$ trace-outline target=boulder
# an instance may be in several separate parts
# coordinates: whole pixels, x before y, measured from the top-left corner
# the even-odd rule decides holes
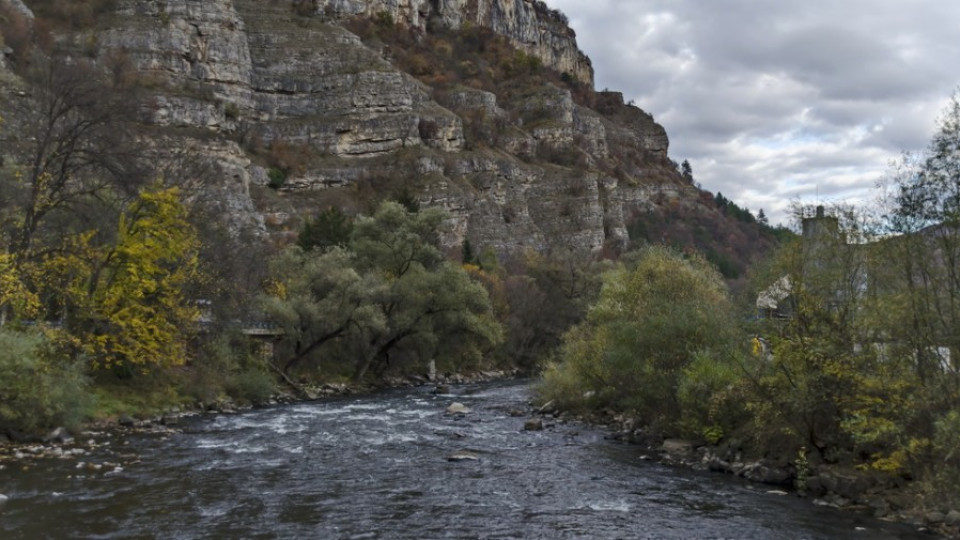
[[[446,408],[446,413],[452,415],[458,415],[467,414],[471,412],[470,408],[459,402],[455,402]]]
[[[766,484],[781,485],[787,485],[791,483],[793,477],[790,471],[784,468],[768,466],[758,462],[750,464],[743,468],[742,476],[752,481]]]
[[[59,427],[51,432],[43,439],[44,443],[65,444],[69,444],[74,441],[74,437],[63,427]]]
[[[526,431],[540,431],[544,429],[543,421],[538,418],[530,419],[525,422],[523,429]]]
[[[479,461],[479,456],[472,452],[465,450],[459,450],[447,457],[447,461],[455,462],[468,461]]]
[[[956,510],[950,510],[946,515],[944,520],[947,524],[955,526],[960,524],[960,511]]]
[[[120,426],[125,427],[134,427],[136,421],[132,417],[124,413],[119,416],[117,421]]]
[[[694,451],[694,445],[691,441],[679,439],[665,439],[662,444],[661,449],[668,457],[676,459],[682,459],[690,457]]]
[[[0,494],[0,506],[1,506],[7,502],[8,502],[9,498],[9,497],[3,494]]]
[[[925,522],[932,524],[937,524],[941,523],[945,521],[945,516],[942,512],[936,511],[930,511],[925,516]]]

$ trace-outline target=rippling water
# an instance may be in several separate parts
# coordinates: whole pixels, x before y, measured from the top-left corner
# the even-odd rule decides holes
[[[767,493],[765,487],[746,484],[725,476],[670,468],[641,460],[638,448],[604,440],[602,432],[563,424],[540,432],[522,432],[524,419],[509,416],[510,409],[523,409],[528,396],[526,386],[514,382],[454,390],[457,395],[432,395],[428,389],[393,391],[369,397],[275,407],[231,416],[203,417],[183,423],[184,432],[168,437],[144,435],[111,442],[84,461],[121,463],[123,468],[92,471],[66,460],[39,461],[29,468],[0,471],[0,491],[11,498],[0,510],[0,538],[187,538],[502,539],[621,538],[838,539],[929,538],[907,528],[815,506],[806,500]],[[457,400],[473,410],[459,419],[445,414],[445,408]],[[473,452],[479,459],[452,463],[446,459],[459,449]]]

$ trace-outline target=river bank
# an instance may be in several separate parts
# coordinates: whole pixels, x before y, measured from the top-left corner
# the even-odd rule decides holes
[[[175,433],[182,419],[200,415],[234,414],[258,408],[305,402],[335,397],[369,395],[384,390],[429,385],[434,385],[441,394],[452,385],[472,384],[517,378],[521,375],[519,370],[488,370],[464,373],[437,374],[431,378],[418,375],[388,376],[376,381],[303,384],[296,391],[283,387],[268,399],[259,403],[242,402],[229,398],[174,406],[148,414],[119,414],[87,421],[74,433],[63,427],[54,428],[44,433],[0,432],[0,471],[7,462],[35,457],[59,457],[80,455],[84,445],[95,447],[97,438],[107,433],[114,435],[142,433],[168,434]]]
[[[0,518],[0,535],[5,538],[68,537],[128,538],[133,537],[196,538],[220,537],[339,538],[397,539],[402,538],[513,538],[536,539],[583,538],[729,538],[767,540],[844,540],[854,537],[888,540],[931,540],[915,529],[820,507],[738,479],[643,460],[638,447],[610,440],[605,431],[578,423],[539,416],[530,407],[529,381],[508,381],[485,384],[452,385],[447,394],[430,385],[256,409],[239,414],[217,414],[183,418],[174,435],[155,433],[111,437],[105,433],[100,446],[79,459],[24,461],[0,474],[0,482],[9,498]],[[544,429],[526,429],[530,420],[540,420]]]
[[[575,422],[601,427],[609,433],[609,438],[642,448],[645,454],[642,458],[668,465],[738,477],[796,497],[807,499],[814,505],[869,515],[877,519],[914,526],[920,532],[932,532],[950,538],[960,538],[960,509],[925,503],[916,483],[892,475],[826,464],[810,465],[804,460],[749,459],[745,457],[735,441],[712,445],[704,441],[668,438],[651,433],[628,415],[608,411],[597,411],[587,414],[574,414],[557,409],[551,402],[536,408],[545,426]]]
[[[709,445],[702,442],[652,437],[626,416],[607,413],[578,416],[553,409],[549,404],[538,408],[528,401],[526,408],[508,410],[509,417],[526,417],[522,431],[565,431],[585,424],[601,427],[608,433],[607,438],[624,442],[643,449],[642,459],[678,467],[731,475],[771,487],[771,492],[806,497],[814,505],[839,509],[913,526],[920,532],[928,531],[960,539],[960,513],[953,510],[942,511],[919,508],[915,505],[916,498],[908,482],[891,484],[890,478],[825,466],[816,467],[806,471],[804,491],[795,490],[798,471],[795,464],[772,462],[768,460],[745,460],[728,445]],[[41,440],[0,445],[0,471],[11,468],[29,469],[33,460],[67,460],[76,463],[78,474],[119,475],[127,468],[140,463],[140,456],[124,458],[123,448],[132,436],[149,436],[164,440],[182,431],[181,425],[196,416],[231,415],[260,407],[223,401],[171,411],[145,418],[120,417],[102,420],[88,425],[74,436],[60,427]],[[442,376],[431,382],[417,377],[399,377],[387,379],[375,384],[322,384],[307,387],[317,400],[374,394],[380,391],[410,387],[425,387],[434,395],[451,396],[463,390],[463,386],[516,377],[516,372],[488,371],[464,375]],[[310,402],[291,394],[281,394],[260,405],[265,407]],[[108,461],[88,459],[90,455],[110,446],[118,458]],[[0,506],[6,499],[0,490]]]

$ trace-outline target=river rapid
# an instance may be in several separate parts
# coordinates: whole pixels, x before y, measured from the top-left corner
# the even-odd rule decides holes
[[[668,467],[643,459],[641,448],[604,439],[604,432],[579,425],[558,423],[542,431],[523,431],[525,418],[512,415],[528,410],[529,386],[515,382],[453,388],[453,395],[433,395],[430,388],[394,390],[371,396],[278,406],[231,415],[207,416],[183,420],[181,433],[105,436],[91,453],[71,459],[37,460],[0,469],[0,491],[10,498],[0,509],[0,538],[164,538],[499,539],[887,539],[932,538],[910,528],[811,504],[809,500],[781,494],[727,476]],[[472,409],[465,415],[448,415],[445,408],[457,401]],[[451,462],[450,457],[465,450],[467,459]]]

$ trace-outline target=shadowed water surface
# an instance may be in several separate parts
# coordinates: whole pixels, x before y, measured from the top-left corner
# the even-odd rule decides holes
[[[144,538],[563,539],[567,538],[884,539],[929,538],[904,527],[815,506],[797,497],[769,494],[766,487],[745,484],[725,476],[670,468],[641,460],[638,448],[604,440],[602,432],[566,424],[538,432],[522,432],[524,419],[509,416],[510,409],[524,409],[529,390],[521,383],[502,383],[455,390],[458,395],[436,396],[423,389],[392,391],[369,397],[274,407],[236,415],[198,418],[184,423],[184,432],[166,438],[149,434],[111,442],[84,461],[125,463],[120,471],[89,471],[68,460],[39,461],[25,471],[16,467],[0,472],[0,491],[11,498],[0,510],[0,538]],[[460,418],[444,414],[445,408],[457,400],[473,410]],[[458,450],[469,450],[480,459],[454,462],[445,459]]]

